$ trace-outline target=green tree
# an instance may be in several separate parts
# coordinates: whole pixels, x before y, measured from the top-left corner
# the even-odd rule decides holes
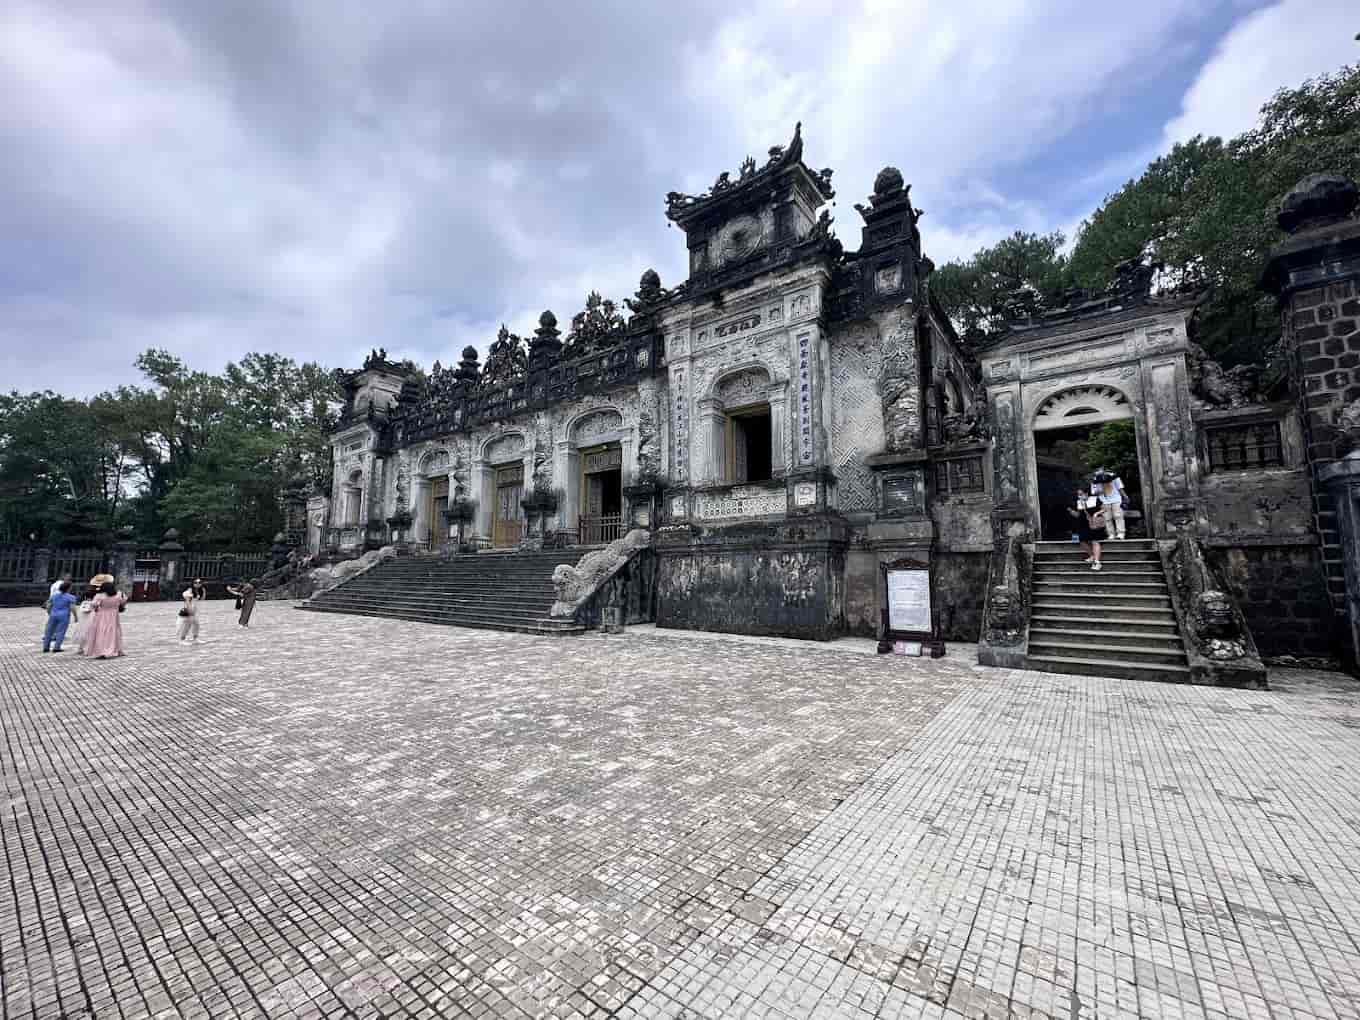
[[[930,288],[965,340],[976,343],[995,332],[1005,320],[1007,306],[1016,291],[1031,291],[1036,305],[1041,308],[1057,304],[1070,279],[1066,260],[1061,252],[1066,240],[1060,231],[1042,235],[1018,231],[992,246],[981,249],[965,262],[952,261],[939,269],[929,278]]]
[[[1084,286],[1097,287],[1110,281],[1116,262],[1140,255],[1160,265],[1159,288],[1195,288],[1205,294],[1196,316],[1197,337],[1207,351],[1227,365],[1267,361],[1279,337],[1279,320],[1271,301],[1255,288],[1270,249],[1282,238],[1273,218],[1285,193],[1307,174],[1326,170],[1360,177],[1360,65],[1353,65],[1278,92],[1263,108],[1257,126],[1226,143],[1216,138],[1193,138],[1152,163],[1142,175],[1111,195],[1081,228],[1069,262],[1075,279]]]
[[[1092,431],[1086,442],[1084,457],[1085,466],[1092,472],[1102,467],[1120,477],[1131,488],[1136,485],[1138,478],[1138,461],[1135,430],[1133,420],[1126,419],[1107,423]]]

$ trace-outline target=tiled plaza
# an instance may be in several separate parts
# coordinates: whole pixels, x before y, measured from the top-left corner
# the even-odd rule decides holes
[[[211,604],[199,648],[174,642],[175,607],[132,605],[125,615],[128,657],[106,662],[40,654],[41,610],[0,610],[4,879],[0,889],[0,987],[4,1017],[664,1016],[682,1017],[1360,1017],[1360,685],[1335,675],[1277,671],[1270,692],[1230,691],[978,669],[963,645],[939,662],[862,655],[856,650],[644,632],[558,640],[297,612],[285,603],[261,603],[249,632],[235,628],[229,603]]]

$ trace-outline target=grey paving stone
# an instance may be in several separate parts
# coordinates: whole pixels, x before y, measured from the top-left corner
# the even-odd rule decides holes
[[[933,663],[836,649],[651,632],[557,640],[303,613],[269,602],[243,632],[224,603],[207,607],[201,647],[177,645],[173,606],[132,605],[124,618],[130,655],[113,663],[39,654],[41,612],[0,610],[0,760],[4,781],[0,836],[9,881],[0,886],[0,993],[4,1017],[668,1016],[879,1017],[1360,1017],[1360,686],[1337,676],[1280,671],[1268,693],[1218,690],[976,669],[966,646]]]

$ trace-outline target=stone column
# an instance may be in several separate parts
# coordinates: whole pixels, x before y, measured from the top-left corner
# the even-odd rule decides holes
[[[130,595],[132,591],[135,567],[137,544],[130,539],[125,538],[115,543],[111,560],[113,573],[119,590]]]
[[[1353,181],[1336,175],[1316,174],[1303,179],[1283,200],[1276,222],[1291,235],[1272,252],[1260,286],[1277,297],[1283,320],[1282,331],[1303,423],[1312,481],[1316,524],[1320,536],[1330,596],[1340,632],[1347,634],[1346,649],[1354,661],[1360,660],[1360,620],[1354,598],[1356,582],[1349,568],[1347,550],[1360,542],[1355,516],[1349,503],[1350,468],[1331,468],[1339,458],[1360,445],[1360,220],[1355,216],[1360,193]],[[1349,505],[1338,508],[1333,501],[1339,493]]]
[[[32,580],[36,584],[49,585],[48,577],[53,550],[46,546],[35,549]]]
[[[697,449],[693,453],[693,464],[695,480],[698,484],[715,484],[724,480],[725,470],[725,418],[721,404],[716,398],[706,397],[697,401],[695,435],[698,439]]]
[[[172,528],[167,531],[158,549],[160,557],[160,589],[162,598],[173,598],[178,594],[175,590],[181,581],[180,572],[180,562],[184,553],[184,546],[178,542],[178,531]]]

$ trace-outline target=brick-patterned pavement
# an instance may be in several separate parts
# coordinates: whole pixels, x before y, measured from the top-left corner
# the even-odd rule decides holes
[[[111,663],[40,654],[41,611],[0,610],[4,886],[0,886],[0,990],[4,1017],[347,1016],[1360,1017],[1360,685],[1329,674],[1277,673],[1272,692],[1239,692],[977,669],[966,647],[940,662],[867,656],[843,650],[654,633],[556,640],[297,612],[266,602],[247,633],[233,627],[229,604],[209,606],[200,648],[174,642],[174,606],[133,605],[125,616],[129,656]]]

